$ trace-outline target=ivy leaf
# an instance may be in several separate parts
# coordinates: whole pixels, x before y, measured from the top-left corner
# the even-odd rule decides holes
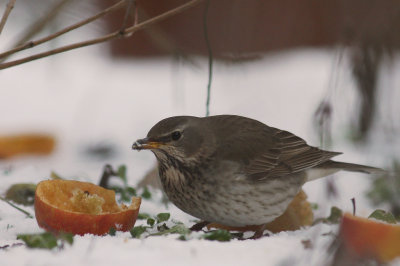
[[[189,240],[188,239],[186,235],[180,235],[178,238],[178,240],[185,241]]]
[[[123,192],[123,188],[122,188],[118,186],[113,186],[109,187],[109,189],[114,190],[116,194],[121,194]]]
[[[127,169],[126,171],[126,166],[124,165],[122,165],[118,167],[117,172],[117,176],[119,176],[123,181],[126,186],[127,183],[126,173]]]
[[[161,225],[157,226],[157,230],[160,232],[162,232],[171,229],[164,223]]]
[[[33,205],[34,201],[35,192],[36,188],[36,184],[28,183],[19,183],[13,185],[6,191],[6,195],[5,198],[14,202],[18,204],[23,204],[21,205],[29,206]]]
[[[324,218],[316,218],[313,224],[317,224],[323,222],[323,223],[332,224],[337,224],[340,222],[343,215],[343,211],[337,207],[333,206],[332,208],[331,206],[330,214],[328,217]]]
[[[144,187],[144,189],[141,195],[142,198],[147,199],[151,199],[152,196],[150,192],[147,187]]]
[[[112,227],[108,230],[110,231],[107,233],[111,236],[115,236],[116,234],[116,228]]]
[[[232,236],[230,232],[226,230],[217,230],[209,232],[205,234],[204,234],[203,238],[208,240],[226,242],[231,240],[232,238]]]
[[[74,236],[73,234],[69,233],[61,233],[57,235],[57,238],[62,240],[66,242],[71,245],[73,244]]]
[[[68,233],[61,233],[56,236],[51,233],[47,232],[43,233],[37,234],[21,234],[17,235],[17,239],[24,241],[27,246],[31,248],[51,249],[57,246],[58,246],[58,240],[63,240],[61,241],[66,242],[72,245],[73,241],[73,235]]]
[[[383,211],[385,210],[378,209],[373,212],[372,213],[368,218],[373,218],[380,221],[383,221],[390,224],[396,224],[397,222],[394,216],[389,212]]]
[[[63,179],[60,175],[53,171],[51,171],[50,176],[51,179]]]
[[[147,219],[151,217],[149,214],[145,213],[139,213],[137,219],[142,220],[143,220]]]
[[[333,206],[331,209],[330,215],[326,218],[324,222],[327,223],[334,224],[338,224],[340,221],[343,215],[343,211],[337,207]]]
[[[136,226],[130,230],[131,236],[135,238],[140,238],[143,233],[146,232],[147,228],[148,227],[142,226]]]
[[[157,214],[157,223],[161,223],[162,222],[168,221],[170,217],[170,213],[161,213]]]
[[[136,190],[132,187],[128,187],[130,186],[126,187],[126,191],[132,198],[132,196],[136,196],[137,194]]]
[[[148,218],[147,220],[147,224],[151,226],[151,227],[155,224],[155,220],[152,218]]]
[[[151,236],[155,236],[171,234],[180,234],[181,236],[185,236],[191,233],[190,229],[188,228],[183,224],[177,224],[172,227],[153,234],[151,234]]]

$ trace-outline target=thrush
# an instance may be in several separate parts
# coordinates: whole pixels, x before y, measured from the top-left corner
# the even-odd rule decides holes
[[[219,115],[207,117],[177,116],[164,119],[152,127],[145,138],[137,140],[131,147],[136,150],[151,150],[157,159],[159,175],[163,189],[170,200],[183,211],[204,221],[218,223],[224,225],[236,227],[252,225],[265,225],[284,213],[289,204],[305,182],[329,175],[341,170],[369,173],[378,172],[382,169],[356,164],[334,161],[330,159],[342,153],[328,151],[310,146],[301,138],[289,132],[268,126],[254,119],[232,115]]]

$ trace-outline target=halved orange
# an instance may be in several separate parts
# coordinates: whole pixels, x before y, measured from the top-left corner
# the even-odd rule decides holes
[[[365,218],[354,216],[348,213],[346,213],[343,218],[340,228],[340,236],[345,245],[346,249],[351,253],[361,257],[374,258],[382,262],[387,262],[395,258],[400,256],[400,225],[389,224]]]
[[[10,135],[0,136],[0,159],[5,159],[13,157],[19,155],[27,154],[36,155],[47,155],[51,153],[55,147],[56,141],[53,136],[42,134],[23,134],[21,135]]]
[[[101,187],[91,183],[69,180],[48,180],[38,183],[35,194],[35,215],[39,226],[49,231],[56,232],[67,232],[81,235],[88,234],[103,235],[109,232],[111,228],[121,231],[128,231],[135,225],[141,202],[141,198],[133,197],[131,205],[127,206],[123,204],[119,205],[116,203],[115,192]]]

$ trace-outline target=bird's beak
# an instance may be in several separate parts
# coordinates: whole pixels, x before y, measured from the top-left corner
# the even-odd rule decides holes
[[[137,140],[132,146],[133,151],[134,150],[138,150],[139,151],[143,149],[156,149],[160,147],[160,146],[164,144],[161,142],[152,140],[148,138],[143,138],[145,139],[141,139]]]

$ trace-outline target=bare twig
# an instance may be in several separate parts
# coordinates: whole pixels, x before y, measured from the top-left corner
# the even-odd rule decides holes
[[[52,50],[46,52],[40,53],[17,60],[12,61],[5,63],[0,64],[0,70],[18,65],[49,56],[75,49],[92,45],[104,42],[113,39],[120,37],[124,37],[129,36],[137,31],[141,30],[184,11],[200,3],[203,0],[191,0],[189,2],[162,14],[130,27],[121,32],[120,30],[101,37],[89,40],[68,45]]]
[[[9,0],[9,1],[3,14],[2,18],[0,22],[0,35],[5,25],[9,15],[11,12],[15,4],[16,0]]]
[[[20,208],[6,199],[1,196],[0,195],[0,200],[1,200],[7,203],[14,208],[23,213],[29,218],[33,218],[33,216],[28,212]]]
[[[147,20],[141,23],[139,23],[126,29],[123,34],[133,33],[146,27],[150,26],[168,18],[173,16],[186,10],[198,4],[204,0],[192,0],[178,7],[168,11],[162,14]]]
[[[26,42],[32,38],[38,33],[43,30],[44,27],[50,22],[54,20],[57,16],[71,0],[62,0],[49,8],[37,21],[35,21],[27,28],[19,39],[15,44],[14,47],[17,46],[21,45]]]
[[[63,29],[55,33],[35,41],[31,41],[18,46],[10,50],[3,53],[0,53],[0,58],[5,58],[12,54],[16,53],[23,50],[34,47],[41,44],[56,38],[75,29],[76,29],[89,23],[100,18],[105,15],[122,7],[126,4],[126,0],[122,0],[116,4],[104,10],[93,16],[79,22]]]

